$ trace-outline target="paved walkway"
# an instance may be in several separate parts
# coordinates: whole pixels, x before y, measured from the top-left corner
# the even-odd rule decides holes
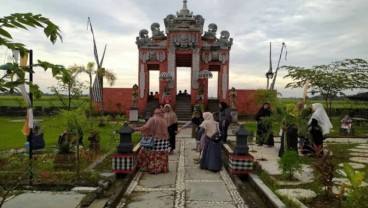
[[[170,155],[169,160],[169,173],[155,174],[149,174],[145,172],[139,171],[126,191],[125,196],[121,201],[118,207],[138,208],[145,207],[173,208],[171,207],[202,208],[234,208],[247,207],[225,169],[216,173],[209,171],[200,169],[198,164],[193,163],[193,158],[197,157],[199,153],[191,149],[195,146],[195,140],[189,137],[191,129],[184,129],[177,137],[177,148],[174,155]]]

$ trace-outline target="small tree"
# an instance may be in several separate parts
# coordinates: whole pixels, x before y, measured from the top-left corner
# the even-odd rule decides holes
[[[77,100],[82,96],[83,90],[87,87],[83,84],[85,83],[80,82],[76,79],[78,74],[70,68],[67,69],[70,71],[71,76],[65,79],[61,78],[62,79],[58,79],[58,85],[49,87],[50,91],[56,95],[59,99],[63,105],[63,106],[69,110],[71,110],[73,100]]]
[[[283,78],[290,77],[294,81],[287,84],[284,88],[302,88],[308,79],[310,83],[310,92],[312,95],[316,94],[320,94],[324,99],[328,108],[331,109],[332,99],[338,95],[344,95],[343,91],[345,90],[359,88],[368,88],[368,65],[366,61],[362,59],[346,59],[342,61],[337,61],[327,65],[318,65],[311,68],[307,68],[294,66],[283,66],[282,68],[288,70],[288,74]]]

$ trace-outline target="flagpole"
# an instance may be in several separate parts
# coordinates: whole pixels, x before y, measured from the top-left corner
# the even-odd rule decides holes
[[[286,46],[284,42],[283,41],[282,46],[279,58],[277,67],[275,71],[274,77],[272,81],[272,83],[270,87],[270,90],[274,90],[274,87],[277,76],[277,73],[279,69],[279,66],[283,52],[284,46],[286,49]],[[286,56],[285,54],[285,58],[286,60]],[[287,55],[287,52],[286,53]]]
[[[32,186],[33,176],[33,136],[33,126],[30,130],[28,137],[27,135],[27,140],[29,143],[29,185]],[[33,52],[32,50],[28,50],[29,56],[29,70],[30,68],[29,77],[29,82],[32,83],[33,83]],[[33,108],[33,95],[31,91],[31,87],[29,87],[29,96],[31,103],[29,107],[29,108]]]

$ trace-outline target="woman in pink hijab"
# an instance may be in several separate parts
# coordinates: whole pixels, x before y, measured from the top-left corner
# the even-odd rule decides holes
[[[154,147],[141,147],[137,157],[137,165],[140,169],[154,174],[159,173],[165,173],[169,171],[168,162],[168,158],[170,149],[169,138],[169,134],[167,130],[167,123],[163,113],[160,109],[156,109],[153,116],[141,127],[135,128],[131,128],[136,131],[141,131],[144,136],[153,136],[154,140]]]

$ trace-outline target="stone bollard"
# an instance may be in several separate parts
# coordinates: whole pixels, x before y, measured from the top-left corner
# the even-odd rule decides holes
[[[112,172],[117,173],[126,173],[130,174],[135,172],[136,166],[136,155],[133,151],[132,136],[132,132],[133,132],[126,122],[125,124],[116,132],[120,134],[120,143],[117,148],[117,154],[112,155]]]
[[[243,125],[240,125],[239,129],[235,132],[236,138],[236,142],[235,149],[234,153],[230,153],[229,156],[229,172],[232,174],[242,175],[251,173],[253,170],[254,156],[250,155],[248,151],[249,149],[247,144],[247,140],[250,135],[250,133],[245,129]]]
[[[133,148],[132,139],[132,129],[129,127],[127,122],[125,122],[123,126],[116,132],[119,134],[120,134],[120,142],[117,148],[117,152],[120,154],[129,153],[131,153]]]

